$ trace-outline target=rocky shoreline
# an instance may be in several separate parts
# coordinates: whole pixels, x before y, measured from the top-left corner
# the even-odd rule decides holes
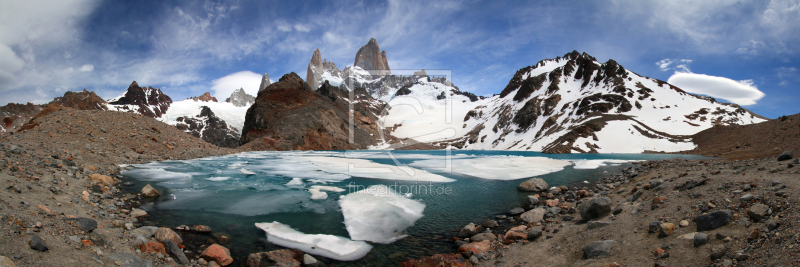
[[[790,266],[800,263],[795,255],[800,252],[800,215],[797,195],[790,193],[798,188],[798,159],[793,159],[790,152],[776,157],[731,161],[723,159],[697,160],[680,159],[638,162],[631,167],[580,188],[563,186],[550,188],[539,178],[527,180],[518,189],[531,192],[526,202],[519,207],[478,224],[469,224],[452,236],[457,252],[404,261],[400,266],[702,266]]]

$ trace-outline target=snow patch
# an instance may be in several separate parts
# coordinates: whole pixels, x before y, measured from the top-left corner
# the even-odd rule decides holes
[[[339,236],[316,234],[306,234],[293,229],[287,225],[277,222],[270,223],[256,223],[255,226],[265,231],[267,237],[267,241],[280,246],[297,249],[310,254],[321,256],[341,261],[353,261],[364,257],[372,248],[372,246],[363,241],[355,241]]]
[[[343,196],[339,201],[344,217],[346,228],[352,240],[362,240],[386,244],[391,243],[404,237],[403,231],[412,225],[423,216],[425,205],[418,201],[406,198],[396,193],[390,188],[384,185],[374,185],[365,189]]]

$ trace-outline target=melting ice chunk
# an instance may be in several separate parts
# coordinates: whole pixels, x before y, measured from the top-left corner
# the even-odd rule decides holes
[[[313,199],[318,200],[323,199],[327,199],[328,196],[327,193],[323,192],[322,193],[320,189],[309,189],[308,191],[312,194],[310,198]]]
[[[257,174],[253,172],[243,168],[241,168],[240,171],[241,173],[250,175],[254,175]]]
[[[387,244],[395,241],[404,237],[403,231],[414,224],[416,220],[422,217],[426,205],[420,202],[403,197],[384,185],[373,185],[363,190],[352,193],[342,197],[339,201],[344,218],[346,228],[352,240],[363,240]]]
[[[343,192],[346,190],[341,188],[330,186],[324,186],[316,185],[312,185],[311,188],[313,189],[317,189],[325,191],[338,192]]]
[[[574,160],[571,162],[575,164],[574,169],[595,169],[602,166],[616,166],[623,163],[633,162],[638,160],[624,160],[604,159],[599,160]]]
[[[191,178],[191,175],[183,173],[179,173],[167,171],[163,169],[155,168],[133,168],[135,169],[124,170],[120,174],[137,179],[148,180],[186,180]]]
[[[354,241],[340,236],[317,234],[306,234],[293,229],[286,225],[279,222],[273,222],[271,223],[255,223],[255,226],[265,231],[269,242],[277,245],[300,250],[307,253],[321,256],[341,261],[351,261],[359,259],[365,256],[372,248],[372,246],[363,241]]]
[[[542,175],[554,172],[560,171],[566,166],[571,165],[568,161],[552,159],[544,157],[518,157],[496,156],[472,158],[435,159],[413,161],[410,166],[431,170],[451,171],[457,173],[485,179],[500,180],[513,180]],[[447,169],[448,160],[451,168]]]
[[[213,181],[223,181],[231,179],[231,177],[209,177],[211,178],[206,178],[206,180]]]
[[[298,178],[293,178],[293,179],[284,185],[289,186],[299,186],[303,185],[303,183],[302,179]]]

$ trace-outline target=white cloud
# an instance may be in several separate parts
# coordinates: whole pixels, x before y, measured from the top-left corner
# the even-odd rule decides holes
[[[659,68],[662,71],[666,71],[670,69],[669,66],[674,62],[670,59],[668,58],[659,61],[655,63]]]
[[[694,60],[688,59],[674,59],[666,58],[655,63],[661,71],[675,70],[679,72],[690,72],[689,65]],[[678,63],[673,67],[671,67],[674,62]]]
[[[757,101],[766,95],[757,88],[751,80],[736,81],[728,78],[692,73],[676,72],[668,79],[668,83],[676,86],[690,93],[700,94],[723,99],[744,106],[756,104]]]
[[[300,24],[296,24],[294,27],[296,31],[303,32],[309,32],[310,30],[310,28],[308,26]]]
[[[85,64],[87,65],[83,65],[79,70],[82,72],[92,72],[94,70],[94,66],[91,64]]]
[[[241,71],[239,72],[233,73],[218,79],[213,80],[211,89],[214,91],[214,96],[219,100],[223,100],[230,96],[236,89],[242,88],[250,95],[256,96],[262,79],[262,75],[249,71]]]

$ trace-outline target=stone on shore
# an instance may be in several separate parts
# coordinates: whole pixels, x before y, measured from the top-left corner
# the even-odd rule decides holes
[[[606,197],[597,197],[583,203],[578,207],[581,217],[582,221],[587,221],[603,217],[611,212],[611,202],[610,198]]]
[[[97,223],[94,219],[88,218],[77,218],[73,219],[68,219],[72,221],[76,221],[80,224],[79,229],[87,233],[91,232],[92,231],[97,228]]]
[[[126,253],[113,253],[108,256],[114,263],[119,262],[119,265],[125,267],[143,267],[148,266],[152,267],[153,266],[152,262],[140,259],[140,258],[132,254]]]
[[[758,203],[760,204],[753,205],[747,212],[748,217],[749,216],[751,220],[755,222],[759,222],[765,219],[770,214],[770,210],[769,206],[762,204]]]
[[[481,253],[485,253],[491,249],[491,241],[487,240],[478,242],[474,242],[460,246],[457,251],[465,258],[469,258],[469,256],[475,255]]]
[[[539,178],[532,178],[530,179],[525,181],[519,184],[517,187],[518,190],[532,192],[540,192],[547,191],[548,189],[548,185],[543,179]]]
[[[461,238],[467,238],[472,236],[476,234],[477,232],[476,226],[472,223],[469,223],[469,224],[463,227],[459,232],[458,237]]]
[[[705,244],[709,241],[709,238],[707,234],[703,233],[696,233],[694,236],[693,241],[694,247],[699,247]]]
[[[528,223],[532,223],[539,222],[543,219],[546,212],[546,210],[542,208],[537,208],[526,212],[521,215],[520,214],[521,219]]]
[[[593,259],[605,256],[609,254],[611,249],[615,246],[616,242],[613,240],[605,240],[603,241],[594,241],[589,243],[583,247],[584,257],[586,259]]]
[[[185,265],[189,264],[189,260],[188,259],[185,255],[182,249],[170,239],[165,239],[164,244],[166,251],[170,254],[176,259],[178,263]]]
[[[587,228],[589,229],[593,229],[598,228],[612,224],[610,223],[612,222],[596,221],[589,221],[587,224]]]
[[[4,256],[0,256],[0,267],[16,267],[16,264],[10,259]]]
[[[713,246],[710,251],[710,259],[713,261],[721,258],[726,254],[728,249],[723,244],[719,244],[714,246]]]
[[[792,151],[784,151],[783,153],[779,155],[777,159],[778,161],[782,161],[789,160],[793,158],[793,154]]]
[[[658,228],[658,237],[662,238],[670,235],[676,227],[674,224],[670,223],[661,223]]]
[[[543,232],[539,227],[533,227],[527,230],[527,238],[531,240],[534,240],[542,236]]]
[[[217,244],[212,244],[201,253],[201,257],[202,257],[208,261],[213,261],[217,263],[222,266],[230,265],[234,261],[231,257],[229,249],[226,248]],[[167,228],[158,228],[161,229],[169,229]]]
[[[183,241],[181,237],[175,232],[171,229],[170,228],[160,227],[155,231],[154,236],[158,241],[163,243],[166,239],[170,239],[171,240],[177,245],[179,245],[183,243]]]
[[[49,249],[46,243],[47,242],[37,235],[32,235],[31,240],[29,244],[30,248],[38,251],[43,252],[47,251]]]
[[[482,224],[483,227],[486,228],[493,228],[498,226],[498,225],[497,221],[489,219],[486,219]]]
[[[698,231],[706,231],[716,229],[725,226],[732,221],[732,216],[729,211],[725,210],[717,211],[701,215],[695,218],[695,223],[696,221]]]
[[[494,234],[490,233],[480,233],[470,237],[470,240],[474,242],[478,242],[486,240],[493,241],[497,239],[497,238]]]
[[[90,181],[94,183],[101,183],[104,185],[109,186],[114,184],[114,180],[110,177],[105,175],[95,174],[90,174],[89,177]]]
[[[298,267],[302,266],[301,261],[304,261],[304,253],[297,250],[283,249],[282,250],[278,250],[266,252],[252,253],[246,258],[245,266],[250,267],[273,266],[294,267]],[[312,257],[314,264],[319,263]],[[305,265],[308,266],[316,266],[314,265]]]
[[[148,197],[157,197],[161,195],[159,191],[154,188],[149,184],[148,184],[142,188],[140,192],[143,196]]]
[[[148,215],[146,211],[137,208],[133,208],[130,213],[130,215],[132,218],[136,218],[143,217]]]
[[[539,202],[539,197],[536,195],[529,195],[526,200],[524,208],[527,210],[529,210],[535,208]]]

